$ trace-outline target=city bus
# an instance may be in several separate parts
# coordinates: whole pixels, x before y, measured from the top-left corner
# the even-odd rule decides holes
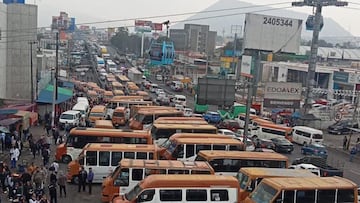
[[[152,101],[152,99],[148,92],[144,91],[136,91],[136,95],[138,96],[142,96],[143,97],[145,101]]]
[[[153,144],[151,135],[149,131],[132,130],[124,129],[110,129],[92,128],[88,128],[78,127],[72,129],[67,137],[66,142],[57,146],[56,152],[55,156],[56,160],[68,163],[79,155],[82,149],[86,144],[91,143],[114,143],[137,144]]]
[[[153,122],[155,123],[162,123],[162,121],[172,121],[174,122],[181,121],[179,122],[184,121],[204,121],[206,120],[202,117],[160,117]]]
[[[201,203],[220,202],[233,203],[238,202],[238,195],[239,185],[236,178],[227,176],[209,175],[151,175],[141,181],[133,188],[129,192],[114,199],[113,203],[129,203],[144,202],[151,203],[174,202],[196,202]]]
[[[151,130],[151,134],[153,138],[155,144],[160,145],[166,141],[172,135],[176,133],[200,133],[217,134],[217,129],[215,126],[208,124],[202,124],[204,125],[196,124],[175,124],[171,123],[167,124],[160,123],[156,123],[152,125]]]
[[[116,77],[117,80],[123,85],[124,85],[128,82],[130,81],[125,75],[121,75],[117,74]]]
[[[104,97],[104,102],[106,102],[110,101],[113,97],[114,95],[112,91],[105,91],[104,94],[103,99]]]
[[[141,159],[150,160],[158,158],[158,149],[156,145],[136,144],[122,144],[100,143],[88,143],[82,150],[77,159],[71,161],[68,165],[68,169],[67,178],[68,182],[78,183],[78,179],[79,169],[82,165],[86,171],[91,167],[94,173],[93,183],[102,183],[104,179],[111,173],[123,158],[134,159]]]
[[[116,90],[118,89],[114,90],[111,91],[113,91],[113,95],[116,96],[125,96],[125,93],[121,90]]]
[[[291,142],[293,141],[292,136],[292,129],[293,128],[275,124],[273,123],[268,123],[264,122],[262,123],[257,123],[256,128],[256,130],[252,130],[251,133],[253,138],[269,139],[276,138],[284,138],[290,141]],[[253,120],[256,122],[257,119]]]
[[[94,128],[110,129],[114,129],[114,127],[112,121],[108,120],[96,120],[94,126]]]
[[[160,109],[155,108],[151,109],[141,109],[134,115],[129,124],[130,128],[139,130],[146,129],[150,129],[150,127],[155,120],[160,117],[183,117],[183,112],[175,109],[175,108],[164,109],[160,108]]]
[[[234,139],[230,136],[220,134],[216,134],[200,133],[176,133],[172,135],[161,145],[160,144],[160,148],[165,149],[169,147],[173,142],[175,140],[179,138],[215,138],[230,139]]]
[[[179,137],[171,138],[169,144],[165,147],[161,148],[160,156],[161,154],[161,159],[172,160],[194,161],[198,153],[202,150],[224,150],[221,152],[230,151],[239,151],[244,150],[244,144],[240,141],[236,139],[232,138],[225,139],[221,134],[218,138],[214,137],[208,137],[210,138],[202,137]]]
[[[245,199],[244,203],[279,203],[277,202],[291,203],[358,203],[358,186],[353,182],[344,178],[335,176],[333,177],[299,177],[277,178],[265,178],[249,196]]]
[[[178,117],[180,118],[177,120],[168,120],[164,119],[160,120],[155,120],[153,124],[189,124],[204,125],[208,125],[208,122],[203,119],[179,119],[181,118],[197,118],[195,117]],[[161,118],[165,118],[167,117],[163,117]]]
[[[240,169],[240,170],[237,174],[237,178],[239,182],[240,188],[239,197],[240,201],[245,199],[260,183],[264,178],[279,177],[317,177],[317,175],[316,175],[311,172],[307,170],[294,169],[274,168],[252,167],[244,167]]]
[[[115,108],[120,107],[121,105],[120,103],[123,101],[143,101],[143,97],[141,96],[114,96],[108,103],[106,106],[106,117],[111,119]]]
[[[112,87],[112,90],[124,90],[124,88],[122,84],[118,82],[115,81],[111,83]]]
[[[270,152],[261,152],[239,151],[231,151],[211,150],[213,151],[207,150],[199,151],[195,160],[198,161],[207,161],[214,169],[216,174],[236,176],[237,172],[243,167],[255,167],[278,168],[288,168],[289,163],[288,157],[278,153]]]
[[[213,170],[209,164],[205,162],[190,162],[170,160],[142,160],[126,159],[122,159],[112,174],[107,177],[103,182],[102,187],[102,202],[109,202],[117,196],[122,195],[127,192],[131,189],[139,182],[144,179],[148,176],[152,174],[214,174]]]

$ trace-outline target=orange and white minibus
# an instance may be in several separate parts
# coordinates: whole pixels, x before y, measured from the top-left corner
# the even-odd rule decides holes
[[[122,75],[118,74],[117,73],[116,78],[122,85],[126,85],[126,83],[130,81],[125,75]]]
[[[125,95],[123,91],[124,90],[119,90],[115,89],[117,90],[112,90],[115,97],[116,96],[124,96]]]
[[[92,125],[93,124],[94,124],[96,120],[105,120],[106,112],[106,107],[102,105],[97,105],[93,107],[92,107],[89,114],[89,119]]]
[[[115,81],[111,83],[112,89],[113,90],[124,90],[124,86],[120,83]]]
[[[68,165],[67,178],[69,182],[78,183],[78,179],[79,169],[82,165],[87,171],[91,167],[94,173],[94,183],[101,183],[115,168],[123,158],[134,159],[141,159],[150,160],[158,158],[158,149],[156,145],[134,144],[122,144],[100,143],[88,143],[82,150],[77,159],[71,161]]]
[[[253,167],[242,167],[236,176],[239,182],[240,188],[240,201],[245,199],[260,183],[264,178],[279,177],[317,177],[317,175],[313,174],[311,171],[307,170],[294,169],[275,168]]]
[[[106,106],[106,117],[111,119],[115,108],[122,106],[121,103],[121,102],[126,101],[143,101],[143,97],[141,96],[114,96],[108,103]]]
[[[90,128],[86,128],[78,127],[71,130],[66,140],[66,143],[61,144],[57,146],[55,157],[56,159],[65,163],[68,163],[79,155],[82,149],[86,144],[91,143],[114,143],[137,144],[153,144],[151,135],[149,131],[131,130],[112,129]]]
[[[126,159],[122,159],[112,174],[107,177],[103,182],[102,187],[102,202],[109,202],[118,196],[128,192],[139,182],[144,179],[148,176],[152,174],[214,174],[213,170],[209,164],[205,162],[192,162],[169,160],[142,160]]]
[[[112,121],[108,120],[96,120],[94,126],[95,128],[110,129],[114,129],[114,127]]]
[[[259,122],[256,124],[256,128],[251,131],[252,136],[254,139],[257,138],[266,139],[279,138],[283,138],[287,139],[291,142],[293,141],[292,136],[292,128],[272,123],[266,122]],[[255,122],[257,122],[257,119],[255,119]]]
[[[236,176],[239,170],[243,167],[255,167],[278,168],[288,168],[288,161],[289,163],[288,157],[278,153],[268,152],[261,152],[239,151],[231,151],[211,150],[213,151],[207,150],[202,150],[204,151],[199,151],[195,160],[198,161],[207,161],[214,169],[216,174]]]
[[[159,108],[151,108],[147,109],[141,109],[135,114],[131,120],[129,125],[131,129],[135,129],[139,130],[146,129],[150,129],[150,127],[157,118],[162,117],[183,117],[183,112],[175,109],[176,108],[169,108],[165,109]]]
[[[112,91],[105,91],[104,93],[104,97],[103,97],[105,102],[106,102],[110,101],[113,97],[114,95]]]
[[[148,92],[144,91],[138,91],[137,90],[136,95],[141,96],[144,98],[144,101],[152,101],[152,99],[149,94]]]
[[[170,136],[176,133],[200,133],[217,134],[217,128],[214,126],[209,124],[205,124],[201,125],[196,123],[194,124],[184,124],[168,123],[162,124],[164,123],[156,123],[152,125],[151,129],[151,133],[155,144],[159,145],[163,144],[166,140],[168,140]]]
[[[206,125],[209,123],[202,118],[196,117],[161,117],[157,119],[152,123],[155,124],[193,124],[202,125]]]
[[[277,202],[291,203],[358,203],[358,186],[353,182],[344,178],[335,176],[333,177],[306,177],[272,178],[265,178],[257,187],[243,202],[246,203],[279,203]]]
[[[194,161],[198,153],[202,150],[216,150],[233,151],[237,151],[244,150],[244,144],[240,141],[236,139],[232,138],[226,139],[222,134],[218,138],[214,137],[207,138],[203,137],[196,137],[198,138],[190,137],[178,137],[170,138],[170,144],[165,147],[161,149],[161,159],[174,160]]]
[[[201,203],[224,202],[231,203],[238,202],[238,195],[239,185],[236,178],[227,176],[209,175],[152,175],[147,177],[139,183],[127,193],[117,198],[112,202],[117,203],[130,203],[143,202],[152,203],[175,202],[196,202]]]

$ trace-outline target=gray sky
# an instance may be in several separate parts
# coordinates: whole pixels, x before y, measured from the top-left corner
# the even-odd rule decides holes
[[[51,16],[58,16],[60,11],[66,11],[71,17],[75,17],[77,24],[110,20],[114,20],[131,19],[136,18],[141,19],[147,16],[152,16],[201,11],[217,1],[218,0],[26,0],[27,3],[32,4],[37,4],[38,6],[39,27],[51,25]],[[325,7],[322,12],[324,17],[330,17],[340,24],[349,32],[356,36],[360,36],[360,28],[359,24],[360,14],[360,0],[352,0],[349,4],[348,8],[336,7]],[[282,0],[242,0],[250,3],[260,5],[283,2],[288,4],[281,5],[280,7],[290,6],[292,1]],[[119,21],[119,22],[108,24],[95,24],[94,26],[99,27],[133,25],[133,21]],[[182,16],[166,18],[150,19],[154,22],[162,22],[166,20],[175,21],[184,19],[190,16]],[[308,7],[298,7],[290,9],[310,14],[312,13],[312,8]]]

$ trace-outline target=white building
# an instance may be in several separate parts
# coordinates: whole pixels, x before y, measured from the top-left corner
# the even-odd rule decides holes
[[[0,99],[10,99],[31,101],[31,86],[35,87],[36,79],[36,69],[37,65],[36,54],[37,44],[32,44],[32,50],[30,48],[30,42],[36,41],[37,37],[37,6],[35,5],[12,3],[14,4],[6,4],[0,3],[0,30],[1,34],[0,41]],[[33,72],[31,75],[30,56],[31,50],[32,52],[33,60]],[[33,84],[31,84],[31,76],[33,76]],[[35,88],[34,89],[34,95],[35,93]]]

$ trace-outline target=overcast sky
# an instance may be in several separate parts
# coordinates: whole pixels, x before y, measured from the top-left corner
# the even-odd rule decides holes
[[[60,11],[65,11],[72,17],[76,17],[76,24],[111,20],[138,19],[149,16],[154,16],[181,13],[194,12],[201,11],[218,1],[216,0],[26,0],[26,4],[38,4],[38,27],[50,26],[52,16],[58,16]],[[360,36],[360,28],[359,24],[360,14],[360,0],[352,0],[349,4],[348,8],[336,7],[325,7],[322,12],[324,17],[331,17],[348,31],[356,36]],[[262,5],[281,2],[288,3],[277,7],[285,7],[291,5],[291,1],[283,0],[242,0],[253,4]],[[134,20],[130,21],[119,21],[109,24],[94,24],[94,26],[99,27],[115,26],[116,27],[133,24]],[[190,15],[185,15],[174,17],[166,17],[155,19],[150,19],[154,22],[162,22],[166,20],[175,21],[187,18]],[[313,8],[307,7],[290,8],[300,12],[311,14]]]

